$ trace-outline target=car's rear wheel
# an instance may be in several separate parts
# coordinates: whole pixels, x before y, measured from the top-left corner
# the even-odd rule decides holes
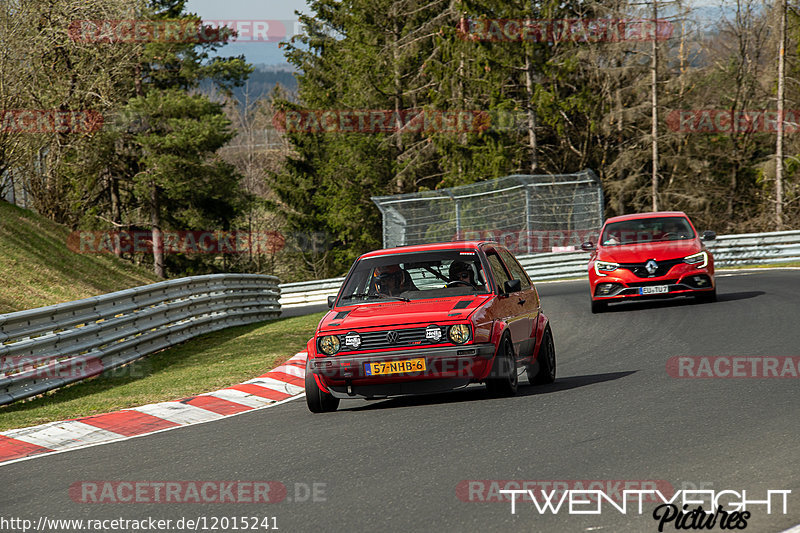
[[[607,307],[607,302],[603,301],[591,300],[591,310],[593,314],[597,314],[606,311]]]
[[[305,390],[307,405],[310,411],[314,413],[332,412],[338,408],[339,403],[339,399],[334,397],[330,394],[320,389],[312,373],[307,368],[305,378]]]
[[[549,325],[547,325],[541,342],[539,353],[537,360],[538,364],[528,365],[527,372],[528,379],[531,384],[536,385],[554,383],[556,376],[556,354],[552,334]]]
[[[489,377],[486,381],[486,387],[488,392],[494,396],[512,396],[517,393],[518,385],[518,378],[513,347],[509,336],[506,333],[501,340]]]

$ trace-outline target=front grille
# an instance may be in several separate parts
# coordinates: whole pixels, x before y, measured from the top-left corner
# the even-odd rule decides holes
[[[656,260],[657,266],[656,271],[652,274],[649,273],[646,268],[646,263],[623,263],[619,264],[619,268],[623,268],[628,270],[638,277],[643,278],[659,277],[667,274],[671,268],[683,262],[683,258],[678,258],[680,259],[667,260],[662,261]]]
[[[361,345],[356,351],[350,346],[345,346],[345,340],[346,334],[340,334],[338,335],[342,348],[342,352],[371,350],[402,347],[406,348],[426,344],[436,344],[449,343],[447,336],[447,326],[440,326],[441,334],[441,339],[437,343],[432,343],[426,339],[426,327],[376,331],[364,332],[357,332],[361,338]],[[396,343],[390,343],[387,337],[390,331],[394,331],[398,334]]]
[[[668,279],[664,280],[653,281],[641,282],[634,282],[626,284],[630,287],[639,287],[652,286],[667,285],[671,285],[677,283],[677,279]]]

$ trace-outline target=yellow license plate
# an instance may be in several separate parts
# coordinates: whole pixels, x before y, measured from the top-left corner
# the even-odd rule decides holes
[[[417,359],[383,362],[365,363],[365,374],[368,376],[385,375],[412,372],[420,372],[426,370],[425,358],[417,358]]]

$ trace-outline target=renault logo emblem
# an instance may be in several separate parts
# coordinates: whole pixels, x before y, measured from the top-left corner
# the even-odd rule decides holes
[[[397,331],[389,331],[387,334],[386,338],[388,343],[391,344],[396,344],[398,340],[398,335]]]
[[[658,265],[655,260],[651,259],[645,264],[645,268],[649,274],[653,275],[657,270],[658,269]]]

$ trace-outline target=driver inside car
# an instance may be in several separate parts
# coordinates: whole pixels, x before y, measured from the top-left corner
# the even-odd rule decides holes
[[[398,265],[387,265],[375,269],[373,275],[377,292],[391,296],[395,296],[403,292],[408,291],[418,290],[414,285],[407,272]]]
[[[681,225],[674,221],[668,220],[664,225],[662,229],[662,234],[661,238],[663,239],[669,236],[673,238],[685,238],[686,236],[682,229]]]
[[[471,267],[467,263],[460,261],[455,261],[449,266],[448,277],[449,281],[447,285],[448,287],[457,286],[463,286],[468,285],[474,288],[476,288],[474,273]]]

